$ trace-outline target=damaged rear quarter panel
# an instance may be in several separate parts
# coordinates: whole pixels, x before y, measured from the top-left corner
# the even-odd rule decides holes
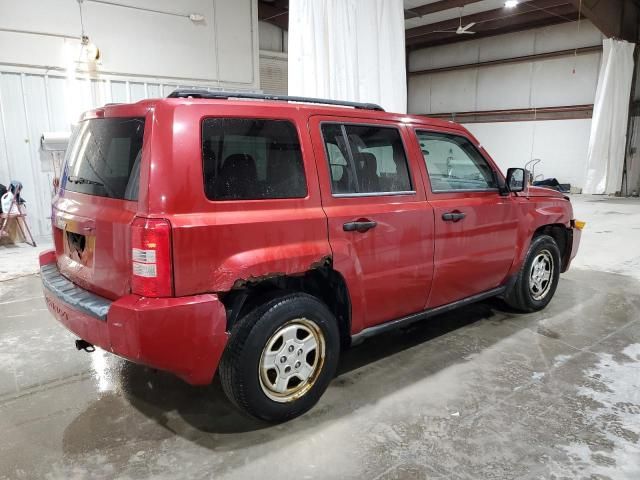
[[[168,104],[167,128],[171,129],[159,141],[164,143],[160,151],[167,153],[162,160],[162,168],[153,169],[150,184],[154,186],[152,212],[169,220],[172,226],[172,255],[175,297],[214,292],[224,292],[245,282],[279,274],[294,274],[306,271],[331,254],[328,238],[326,216],[321,206],[316,164],[307,129],[308,112],[276,104],[263,109],[248,109],[244,101],[209,102],[211,101],[194,101],[174,107]],[[303,198],[213,201],[205,197],[203,180],[201,128],[172,129],[174,125],[201,125],[202,119],[211,117],[265,118],[289,121],[297,129],[307,186],[307,196]]]
[[[310,270],[332,255],[326,232],[326,218],[320,206],[312,208],[302,208],[237,212],[218,212],[214,214],[177,216],[172,219],[175,288],[177,296],[208,292],[224,292],[247,283],[262,280],[272,276],[297,274]]]
[[[325,242],[311,242],[306,243],[272,246],[238,253],[226,259],[223,264],[216,268],[211,269],[210,273],[211,283],[217,291],[221,292],[278,276],[298,274],[323,265],[330,256],[327,252]]]

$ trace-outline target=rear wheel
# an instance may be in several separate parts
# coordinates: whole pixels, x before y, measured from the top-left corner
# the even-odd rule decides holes
[[[273,299],[258,307],[240,319],[232,330],[229,343],[221,361],[219,370],[223,389],[231,401],[241,410],[259,419],[274,422],[286,421],[302,414],[315,405],[333,377],[337,367],[340,345],[339,334],[336,319],[324,304],[308,294],[296,293]]]
[[[560,269],[560,251],[557,244],[553,238],[547,235],[539,235],[533,239],[522,267],[519,272],[515,283],[505,296],[506,303],[516,309],[526,312],[538,311],[546,307],[553,297],[559,281]]]

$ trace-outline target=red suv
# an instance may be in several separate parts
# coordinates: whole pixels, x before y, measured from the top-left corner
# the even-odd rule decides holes
[[[54,316],[78,337],[77,348],[100,347],[132,361],[175,373],[192,385],[210,384],[217,369],[225,392],[238,408],[267,421],[283,421],[302,414],[315,404],[334,376],[341,350],[372,335],[427,318],[461,305],[499,295],[514,308],[529,312],[544,308],[554,295],[559,279],[577,252],[582,224],[574,220],[569,199],[551,189],[528,187],[523,169],[509,169],[506,179],[476,139],[463,127],[451,122],[385,112],[376,105],[297,98],[178,89],[169,98],[106,106],[85,114],[69,144],[63,178],[52,208],[54,249],[40,255],[41,274],[47,305]]]

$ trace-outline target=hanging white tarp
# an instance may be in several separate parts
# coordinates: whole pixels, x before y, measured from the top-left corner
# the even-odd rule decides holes
[[[591,194],[611,194],[620,191],[624,161],[630,96],[634,67],[633,51],[635,44],[606,38],[603,42],[604,50],[594,105],[587,161],[587,169],[586,180],[583,192]]]
[[[289,6],[288,67],[288,94],[295,95],[364,102],[378,103],[387,111],[406,113],[406,80],[403,0],[291,0]]]

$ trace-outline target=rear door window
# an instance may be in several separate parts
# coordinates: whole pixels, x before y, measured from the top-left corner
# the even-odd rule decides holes
[[[209,200],[239,200],[293,198],[303,198],[308,194],[300,145],[296,129],[291,122],[282,120],[244,119],[236,118],[208,118],[203,121],[202,130],[202,150],[205,194]]]
[[[322,130],[331,176],[333,195],[374,194],[392,194],[413,192],[404,146],[399,131],[395,128],[382,126],[341,124],[323,124]]]
[[[108,118],[104,119],[92,119],[81,122],[72,136],[66,155],[66,166],[63,189],[71,191],[116,199],[137,200],[138,192],[139,175],[145,124],[144,118]]]

